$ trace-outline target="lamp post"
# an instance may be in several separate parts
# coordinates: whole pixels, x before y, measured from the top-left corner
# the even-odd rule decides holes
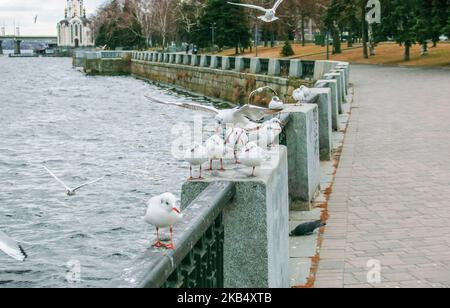
[[[211,27],[212,35],[212,45],[214,48],[215,44],[215,37],[216,23],[214,23],[216,22],[212,23]]]

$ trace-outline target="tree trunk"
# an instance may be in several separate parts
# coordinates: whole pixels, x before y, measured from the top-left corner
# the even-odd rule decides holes
[[[424,55],[428,55],[428,45],[427,41],[426,41],[422,43],[421,51],[421,55],[424,56]]]
[[[301,15],[301,26],[302,42],[302,43],[303,48],[306,44],[305,35],[305,20],[303,12]]]
[[[410,59],[410,51],[411,43],[410,41],[406,41],[404,45],[405,45],[404,61],[409,61]]]
[[[348,38],[347,47],[349,48],[353,47],[353,36],[351,28],[348,33],[350,34],[348,34]]]
[[[335,27],[332,34],[333,38],[333,54],[338,54],[342,53],[341,48],[340,36],[338,28],[337,30]]]
[[[363,50],[363,56],[366,60],[367,59],[369,58],[368,47],[368,32],[366,18],[365,9],[366,11],[365,5],[366,7],[366,1],[361,1],[362,9],[362,30]]]

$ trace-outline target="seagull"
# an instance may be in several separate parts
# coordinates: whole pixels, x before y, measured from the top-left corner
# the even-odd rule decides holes
[[[192,166],[199,166],[200,170],[200,173],[198,178],[199,180],[203,179],[202,176],[202,164],[206,162],[208,159],[208,157],[206,149],[203,145],[199,144],[195,144],[194,146],[187,149],[186,152],[184,159],[190,164],[190,176],[189,180],[193,180],[194,179],[192,175]]]
[[[210,162],[210,168],[207,170],[212,171],[212,166],[213,160],[220,160],[221,166],[220,171],[225,171],[223,164],[223,161],[225,149],[225,145],[224,140],[217,135],[213,135],[207,140],[205,144],[206,146],[207,157]]]
[[[280,110],[284,109],[284,104],[282,100],[277,96],[274,96],[268,106],[270,110]]]
[[[61,180],[51,171],[45,166],[43,166],[45,170],[61,184],[65,187],[66,191],[65,192],[67,196],[72,196],[76,195],[76,191],[88,185],[94,184],[95,183],[99,181],[104,179],[104,177],[102,177],[93,181],[83,184],[73,189],[70,188]]]
[[[249,138],[246,130],[238,127],[233,127],[235,128],[228,128],[226,134],[225,144],[230,145],[233,150],[235,162],[236,164],[240,162],[238,161],[237,156],[237,152],[249,142]]]
[[[284,0],[277,0],[273,8],[269,9],[260,6],[248,4],[244,4],[229,2],[228,3],[232,5],[241,6],[245,7],[259,10],[265,13],[265,15],[257,18],[261,20],[268,23],[273,22],[279,19],[279,18],[275,16],[276,12],[276,11],[280,5],[283,1]]]
[[[220,125],[225,125],[227,124],[241,127],[245,127],[252,123],[252,121],[259,121],[266,116],[276,114],[282,111],[277,109],[273,110],[266,108],[250,105],[248,104],[240,107],[236,107],[231,109],[224,109],[220,110],[213,107],[192,103],[165,102],[146,96],[146,98],[155,103],[167,105],[172,105],[193,110],[203,111],[215,114],[215,118],[216,122]]]
[[[0,250],[2,251],[9,256],[18,261],[24,262],[27,257],[28,257],[26,253],[20,244],[19,244],[14,240],[9,237],[4,233],[0,230]]]
[[[326,223],[325,223],[320,220],[316,220],[318,221],[309,222],[301,224],[294,229],[290,234],[291,237],[300,236],[311,235],[317,229],[326,226]]]
[[[282,130],[282,121],[277,118],[273,118],[263,123],[259,129],[257,130],[257,134],[258,144],[263,147],[270,147],[275,141],[277,137],[281,134]]]
[[[251,177],[255,177],[255,169],[262,164],[263,159],[263,155],[262,150],[255,142],[249,142],[239,155],[239,159],[242,164],[249,167],[252,167],[253,169],[251,176]]]
[[[307,103],[310,98],[311,94],[311,90],[307,87],[303,85],[301,87],[295,90],[294,91],[292,95],[293,99],[300,103]]]
[[[170,249],[175,250],[175,246],[173,242],[173,226],[182,220],[183,216],[180,210],[177,206],[176,198],[173,194],[169,193],[164,193],[164,194],[151,198],[148,203],[148,207],[144,219],[145,222],[152,225],[156,227],[157,235],[156,242],[152,245],[157,248],[164,247]],[[165,228],[170,227],[171,238],[169,244],[165,244],[160,241],[159,234],[159,228]]]

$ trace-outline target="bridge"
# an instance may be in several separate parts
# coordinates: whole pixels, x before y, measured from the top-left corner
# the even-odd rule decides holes
[[[5,36],[0,36],[0,54],[4,54],[3,53],[2,45],[3,41],[10,40],[14,41],[14,54],[19,54],[21,53],[20,48],[20,44],[24,41],[40,41],[45,42],[51,44],[57,44],[57,37],[55,36],[22,36],[9,35]]]

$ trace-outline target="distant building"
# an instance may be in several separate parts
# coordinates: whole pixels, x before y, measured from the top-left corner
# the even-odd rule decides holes
[[[86,10],[83,3],[83,0],[67,0],[67,5],[65,11],[65,18],[57,24],[57,28],[58,46],[63,47],[87,47],[95,45],[93,34],[91,28],[91,22],[86,16]]]

